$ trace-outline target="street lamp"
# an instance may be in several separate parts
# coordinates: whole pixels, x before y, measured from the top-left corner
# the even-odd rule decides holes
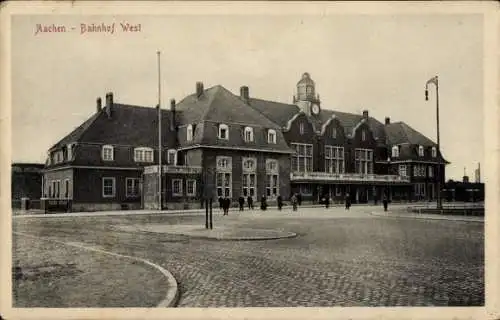
[[[428,102],[428,87],[431,83],[435,85],[436,89],[436,112],[437,134],[437,156],[438,160],[437,173],[438,182],[437,180],[437,209],[442,209],[441,192],[441,175],[440,171],[441,166],[440,155],[440,142],[439,119],[439,91],[438,76],[434,76],[426,82],[425,93],[425,98]]]
[[[388,203],[391,198],[391,182],[389,178],[388,190],[388,194],[387,197]],[[390,176],[391,172],[391,158],[389,157],[387,158],[388,168],[388,173]]]

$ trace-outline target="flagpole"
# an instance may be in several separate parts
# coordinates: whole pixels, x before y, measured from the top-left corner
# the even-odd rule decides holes
[[[162,151],[161,118],[161,83],[160,60],[160,51],[157,51],[158,76],[158,133],[158,210],[162,211],[162,165],[161,167],[162,161]]]
[[[438,76],[434,76],[434,77],[428,80],[426,84],[425,94],[426,102],[428,99],[428,87],[429,83],[433,83],[436,87],[436,113],[437,135],[437,156],[438,160],[437,173],[438,182],[437,180],[437,209],[442,209],[441,188],[441,170],[440,137],[440,133],[439,110],[439,91]]]

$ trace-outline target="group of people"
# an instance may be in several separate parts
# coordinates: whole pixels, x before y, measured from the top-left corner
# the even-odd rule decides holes
[[[224,215],[228,215],[229,210],[231,201],[228,197],[219,197],[219,206],[224,211]],[[291,196],[290,202],[294,211],[297,211],[298,206],[300,206],[302,201],[301,195],[296,193]],[[266,195],[262,195],[260,202],[260,209],[264,211],[268,208]],[[351,198],[349,192],[345,196],[345,209],[350,211],[351,203]],[[239,206],[239,211],[244,211],[245,203],[245,198],[241,195],[238,200]],[[254,197],[248,196],[247,200],[248,210],[254,210],[253,198]],[[277,204],[278,210],[282,210],[283,204],[283,200],[281,196],[282,195],[278,195],[276,201],[277,199]],[[326,208],[329,208],[330,202],[329,196],[327,194],[323,199]],[[388,199],[384,194],[383,201],[383,206],[385,212],[388,208]]]

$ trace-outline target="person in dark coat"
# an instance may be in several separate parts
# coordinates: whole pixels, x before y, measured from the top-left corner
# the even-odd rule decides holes
[[[302,200],[301,194],[299,192],[297,195],[297,200],[298,206],[301,206]]]
[[[384,196],[383,199],[383,203],[384,211],[387,211],[388,207],[388,200],[386,196]]]
[[[349,210],[351,205],[351,201],[349,193],[347,193],[345,197],[345,209],[348,210]]]
[[[278,210],[280,210],[281,212],[283,205],[283,203],[281,195],[278,195],[277,198],[277,202]]]
[[[261,210],[265,211],[267,208],[266,196],[265,198],[264,194],[261,199]]]
[[[327,210],[329,207],[330,201],[328,193],[325,197],[325,206]]]
[[[219,207],[222,211],[223,210],[224,200],[224,199],[221,195],[218,199],[219,203]]]
[[[293,194],[291,198],[292,208],[293,206],[293,211],[297,211],[297,204],[298,202],[296,194]]]
[[[239,209],[240,211],[244,211],[244,204],[245,200],[243,196],[240,196],[239,199]]]
[[[230,204],[230,200],[227,196],[223,201],[223,203],[224,215],[228,215]]]
[[[249,211],[250,209],[254,209],[253,202],[253,198],[250,196],[247,197],[248,207]]]

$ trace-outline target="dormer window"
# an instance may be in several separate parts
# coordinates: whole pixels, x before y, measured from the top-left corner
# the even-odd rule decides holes
[[[397,146],[393,146],[392,149],[392,157],[394,158],[399,157],[399,147]]]
[[[245,127],[244,130],[244,141],[247,142],[252,142],[254,140],[253,129],[254,128],[249,127]]]
[[[436,147],[432,147],[432,156],[433,158],[437,157],[437,151]]]
[[[70,161],[72,160],[73,156],[73,149],[72,151],[73,144],[68,144],[67,147],[67,160]]]
[[[418,153],[419,157],[424,157],[424,148],[423,146],[419,146],[418,149]]]
[[[169,149],[168,152],[168,154],[167,161],[169,165],[177,165],[177,150],[173,149]]]
[[[228,126],[224,124],[220,124],[219,126],[218,137],[220,139],[228,140],[229,138],[229,130]]]
[[[277,140],[277,138],[276,131],[272,129],[269,129],[268,132],[268,143],[271,144],[276,144]]]
[[[114,150],[113,146],[109,145],[104,145],[102,148],[102,160],[107,161],[113,161],[114,159]]]
[[[304,134],[305,130],[304,125],[304,123],[300,123],[299,126],[299,131],[301,135]]]
[[[192,141],[193,139],[193,125],[189,124],[187,127],[187,138],[186,136],[187,141]]]
[[[135,148],[134,151],[134,161],[137,162],[153,162],[154,160],[153,153],[153,149],[144,147],[139,147],[141,148]]]

